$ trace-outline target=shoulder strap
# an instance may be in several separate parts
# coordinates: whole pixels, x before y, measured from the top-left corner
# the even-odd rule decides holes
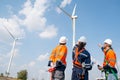
[[[104,53],[106,53],[112,48],[110,48]]]
[[[105,57],[105,58],[104,58],[106,63],[108,64],[110,60],[111,61],[117,61],[112,59],[111,58],[108,62],[106,59],[106,54],[105,56],[104,54]],[[107,49],[105,53],[107,54],[109,50],[113,50],[110,48],[108,50]]]
[[[105,56],[104,54],[105,58],[104,58],[106,63],[108,64],[108,61],[106,59],[106,55],[111,48],[109,48],[109,49],[105,51]]]
[[[111,72],[112,72],[116,79],[117,80],[119,80],[118,77],[113,70],[113,69],[110,68]]]
[[[79,52],[77,47],[75,50],[75,54],[73,62],[74,66],[79,67],[77,68],[82,68],[82,64],[78,61],[78,55],[84,51],[86,49],[81,49]]]
[[[78,52],[78,48],[76,49],[75,50],[75,60],[78,60],[78,55],[84,51],[85,49],[84,48],[82,49]]]

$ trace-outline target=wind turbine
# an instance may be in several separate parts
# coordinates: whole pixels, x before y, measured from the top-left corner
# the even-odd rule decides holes
[[[75,20],[77,19],[77,15],[75,15],[76,7],[76,3],[73,9],[72,15],[71,15],[64,10],[59,6],[58,7],[59,9],[63,11],[66,15],[72,19],[72,23],[73,33],[73,47],[75,44]]]
[[[11,55],[8,66],[6,73],[7,77],[8,77],[10,73],[10,69],[12,61],[14,55],[16,42],[18,39],[19,38],[15,38],[12,33],[8,30],[8,28],[4,26],[4,27],[6,30],[14,40],[13,43],[11,51]]]

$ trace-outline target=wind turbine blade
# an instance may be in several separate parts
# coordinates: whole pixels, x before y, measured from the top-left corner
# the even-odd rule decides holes
[[[7,28],[7,27],[4,26],[4,27],[13,39],[15,39],[15,38],[12,34]]]
[[[62,11],[68,16],[71,18],[71,15],[64,10],[59,6],[57,7]]]
[[[76,4],[75,4],[72,14],[73,17],[75,14],[76,8]]]

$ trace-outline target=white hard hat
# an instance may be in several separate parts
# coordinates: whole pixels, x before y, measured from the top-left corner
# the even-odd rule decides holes
[[[112,45],[112,40],[111,39],[107,39],[103,42],[108,44],[111,45]]]
[[[61,38],[60,36],[59,43],[66,43],[67,42],[67,38],[65,36],[62,36]]]
[[[79,42],[83,42],[86,43],[86,37],[85,36],[81,36],[78,40]]]

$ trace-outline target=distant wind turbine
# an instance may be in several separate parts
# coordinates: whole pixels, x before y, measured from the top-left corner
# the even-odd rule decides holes
[[[8,66],[6,73],[7,77],[8,75],[9,77],[10,71],[12,60],[14,55],[16,42],[18,39],[19,38],[15,38],[11,32],[10,32],[6,26],[3,27],[6,29],[6,30],[14,40],[13,43],[11,51],[11,55]]]
[[[72,23],[73,33],[73,47],[75,44],[75,21],[77,18],[76,14],[75,16],[76,7],[76,3],[73,9],[72,15],[71,15],[64,10],[59,6],[57,7],[64,12],[64,13],[72,19]]]

